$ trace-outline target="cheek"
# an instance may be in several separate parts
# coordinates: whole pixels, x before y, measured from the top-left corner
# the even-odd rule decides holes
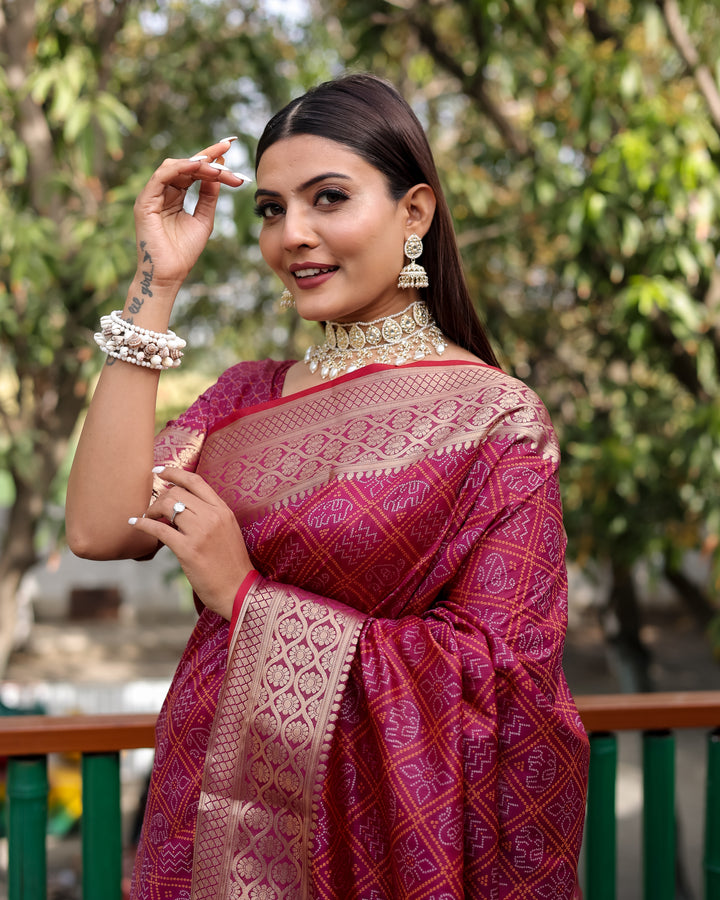
[[[366,235],[366,239],[364,245],[366,253],[379,273],[386,275],[388,271],[399,272],[403,265],[404,258],[403,253],[404,240],[402,231],[391,227],[376,230]]]
[[[339,252],[363,265],[367,265],[369,260],[376,266],[397,265],[398,272],[403,264],[403,231],[392,220],[384,219],[378,220],[377,214],[372,210],[365,214],[355,217],[340,227],[336,227],[331,240]]]
[[[263,228],[260,233],[258,241],[258,245],[264,260],[273,269],[277,269],[278,263],[277,242],[269,231]]]

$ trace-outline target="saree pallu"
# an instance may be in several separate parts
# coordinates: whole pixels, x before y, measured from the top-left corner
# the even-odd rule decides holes
[[[520,382],[484,364],[420,363],[400,368],[374,366],[286,399],[280,396],[287,364],[269,362],[237,365],[158,437],[156,461],[197,470],[235,512],[259,576],[249,589],[232,636],[225,621],[205,609],[186,649],[158,721],[156,758],[133,886],[134,898],[381,900],[578,897],[577,862],[582,833],[588,758],[587,740],[561,670],[567,601],[557,444],[545,410],[536,395]]]

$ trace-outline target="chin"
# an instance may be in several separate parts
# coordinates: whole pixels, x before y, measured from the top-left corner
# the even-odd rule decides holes
[[[304,319],[308,321],[323,322],[330,320],[336,320],[338,316],[344,315],[337,304],[324,301],[318,298],[305,298],[296,295],[295,301],[297,313]]]
[[[296,312],[301,318],[309,322],[323,323],[333,317],[324,310],[319,310],[313,305],[304,306],[296,301]]]

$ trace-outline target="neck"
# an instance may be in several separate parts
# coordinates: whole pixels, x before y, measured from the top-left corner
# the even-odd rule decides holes
[[[312,373],[318,371],[324,381],[376,362],[394,365],[420,360],[433,353],[442,354],[449,343],[432,319],[425,303],[418,299],[399,312],[367,322],[344,323],[326,322],[324,344],[309,347],[304,360]]]

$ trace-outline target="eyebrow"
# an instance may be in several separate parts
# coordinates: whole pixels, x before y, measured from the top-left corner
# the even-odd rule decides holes
[[[297,189],[299,192],[303,192],[314,185],[327,179],[338,179],[351,180],[351,176],[342,173],[334,172],[327,172],[322,174],[315,176],[299,185]],[[254,196],[256,200],[259,196],[264,196],[277,197],[281,196],[280,192],[264,189],[258,189]]]

